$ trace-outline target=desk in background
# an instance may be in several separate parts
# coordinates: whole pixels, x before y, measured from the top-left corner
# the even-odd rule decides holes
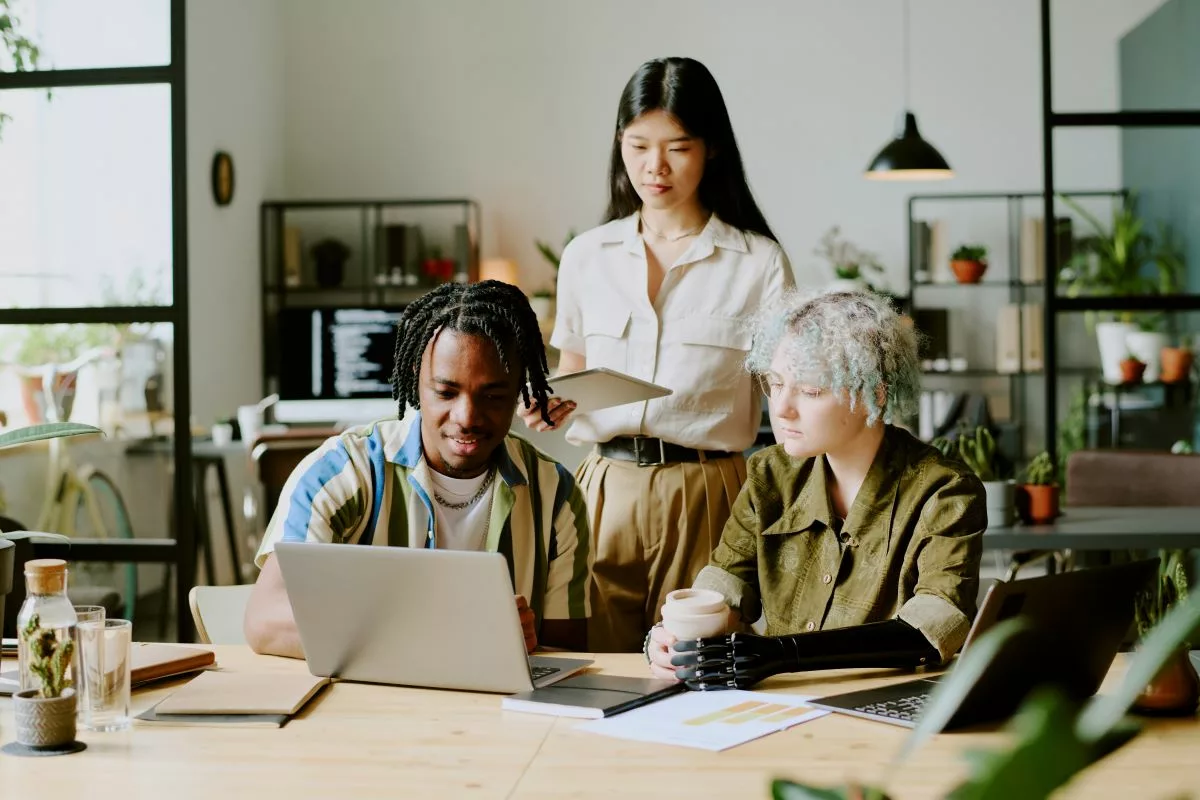
[[[988,529],[983,536],[984,548],[994,550],[1114,550],[1137,549],[1144,550],[1200,548],[1200,508],[1190,507],[1068,507],[1054,523],[1047,525],[1018,525]]]
[[[340,683],[330,687],[283,729],[153,727],[136,721],[133,731],[116,734],[80,733],[89,749],[73,756],[41,759],[0,755],[0,797],[224,798],[231,797],[580,798],[767,799],[770,779],[783,775],[831,785],[849,778],[877,779],[908,733],[905,729],[834,714],[721,753],[624,741],[573,730],[580,720],[501,711],[497,695]],[[1169,798],[1200,788],[1200,724],[1194,720],[1149,720],[1144,734],[1082,775],[1056,798]],[[963,751],[1001,742],[1002,733],[962,733],[936,736],[902,770],[890,789],[898,800],[938,798],[965,774]],[[819,695],[910,679],[910,674],[883,670],[840,670],[772,679],[760,688],[794,694]],[[287,672],[305,671],[303,662],[253,655],[246,647],[215,647],[222,668]],[[647,667],[639,654],[599,655],[596,663],[605,673],[643,676]],[[180,684],[174,683],[133,693],[134,713],[140,713]],[[13,737],[11,702],[0,701],[0,739]],[[1118,679],[1123,667],[1120,658],[1107,679]]]

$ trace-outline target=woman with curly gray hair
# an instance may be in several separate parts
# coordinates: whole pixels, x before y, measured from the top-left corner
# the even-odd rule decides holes
[[[744,688],[774,674],[820,668],[917,665],[944,662],[962,645],[974,615],[986,512],[982,483],[963,465],[947,458],[894,423],[912,415],[919,392],[917,337],[910,321],[897,314],[884,299],[869,293],[794,293],[756,317],[747,365],[766,393],[777,444],[754,455],[747,464],[748,477],[708,565],[693,586],[720,591],[731,611],[729,634],[681,642],[658,626],[647,637],[647,654],[656,677],[676,677],[699,689]],[[750,623],[765,636],[737,630]]]

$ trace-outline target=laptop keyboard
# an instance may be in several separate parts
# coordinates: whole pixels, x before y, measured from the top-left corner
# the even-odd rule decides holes
[[[535,682],[560,671],[560,668],[556,667],[542,666],[531,666],[531,677]]]
[[[854,711],[910,722],[916,721],[925,705],[929,694],[920,694],[912,696],[892,699],[886,701],[866,704],[854,707]]]

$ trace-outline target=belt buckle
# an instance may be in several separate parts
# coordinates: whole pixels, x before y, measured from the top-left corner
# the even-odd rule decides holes
[[[661,438],[656,438],[636,435],[631,438],[633,438],[634,452],[636,464],[640,467],[661,465],[666,463],[664,442]],[[643,457],[643,441],[652,440],[657,442],[658,446],[658,461],[649,460]],[[652,456],[653,452],[648,455]]]

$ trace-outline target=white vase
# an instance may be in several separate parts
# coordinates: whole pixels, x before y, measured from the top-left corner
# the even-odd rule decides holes
[[[1167,345],[1168,340],[1165,334],[1156,332],[1134,331],[1126,335],[1126,345],[1128,352],[1135,356],[1146,365],[1142,380],[1147,383],[1159,381],[1161,368],[1161,349]]]
[[[553,297],[534,296],[529,298],[530,305],[540,323],[544,323],[553,319],[555,312],[555,302]]]
[[[861,279],[856,279],[836,278],[827,287],[827,292],[863,292],[868,291],[865,281]]]
[[[1106,382],[1112,384],[1122,384],[1122,374],[1120,366],[1120,362],[1126,357],[1128,350],[1126,339],[1129,334],[1137,332],[1137,327],[1131,323],[1117,322],[1098,322],[1095,327],[1103,377]]]

